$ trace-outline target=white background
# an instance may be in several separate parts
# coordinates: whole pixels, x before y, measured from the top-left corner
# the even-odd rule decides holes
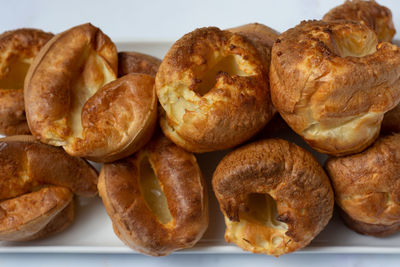
[[[218,1],[203,0],[193,1],[176,0],[162,1],[147,0],[135,1],[100,0],[94,1],[73,0],[55,1],[19,1],[2,0],[0,11],[0,32],[21,27],[33,27],[56,33],[82,23],[89,22],[99,27],[115,41],[173,41],[188,32],[198,27],[215,26],[222,28],[232,27],[251,22],[258,22],[263,23],[279,31],[283,31],[306,19],[318,19],[332,7],[343,1],[321,1],[314,0],[292,1],[287,0],[263,1],[242,0]],[[400,266],[400,255],[314,255],[310,254],[302,255],[288,255],[277,258],[261,255],[174,255],[162,258],[154,258],[138,255],[115,255],[47,254],[9,254],[0,256],[0,266],[77,266],[223,266],[318,266]],[[392,9],[396,28],[400,29],[400,1],[390,0],[382,0],[378,2]],[[399,39],[399,33],[395,36]]]

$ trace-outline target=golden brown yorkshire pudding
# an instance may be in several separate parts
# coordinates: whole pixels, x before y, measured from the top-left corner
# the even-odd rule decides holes
[[[331,10],[324,16],[323,20],[328,21],[338,20],[340,19],[358,21],[368,26],[374,30],[377,35],[379,40],[391,42],[396,31],[393,24],[391,11],[387,8],[378,4],[374,1],[361,1],[356,0],[352,1],[347,1],[343,4]],[[398,106],[385,114],[382,124],[382,132],[400,132],[400,107]]]
[[[29,130],[25,116],[24,100],[23,95],[24,80],[29,67],[41,48],[54,35],[35,29],[17,29],[19,30],[7,31],[0,35],[0,134],[10,135],[23,134],[28,134]]]
[[[32,133],[45,143],[63,147],[71,155],[104,162],[116,160],[132,153],[145,144],[150,138],[156,122],[156,108],[157,100],[154,88],[154,78],[143,74],[130,74],[116,80],[117,66],[117,55],[115,46],[108,37],[97,28],[89,24],[85,24],[71,29],[56,36],[45,46],[29,70],[25,85],[25,97],[27,117]]]
[[[112,220],[115,233],[126,245],[142,253],[154,256],[161,256],[166,255],[176,250],[191,247],[201,238],[208,225],[208,204],[206,188],[200,169],[193,154],[187,152],[162,136],[156,136],[141,150],[132,156],[113,163],[104,164],[100,174],[98,187],[99,193]]]
[[[346,224],[351,228],[359,233],[377,236],[383,236],[388,235],[400,230],[400,134],[393,135],[379,138],[377,142],[371,147],[359,154],[338,158],[329,158],[325,164],[325,167],[331,179],[335,193],[336,202],[343,211],[342,216]]]
[[[342,155],[354,153],[361,151],[371,144],[379,134],[380,128],[384,113],[395,107],[400,99],[400,51],[397,46],[384,42],[378,44],[375,33],[364,25],[354,22],[337,22],[305,21],[282,34],[273,46],[270,75],[272,103],[291,128],[306,140],[315,150],[332,155]]]
[[[262,129],[272,116],[273,112],[269,94],[268,76],[260,52],[250,40],[240,35],[210,27],[198,29],[185,35],[173,45],[165,57],[156,76],[156,90],[162,109],[160,123],[165,135],[178,145],[190,151],[199,153],[224,149],[240,144]]]
[[[69,156],[62,149],[46,145],[34,140],[34,136],[12,136],[0,140],[0,240],[13,241],[25,241],[43,237],[61,231],[71,224],[74,218],[73,201],[74,194],[85,196],[94,196],[97,192],[97,173],[89,164],[82,159]]]
[[[277,256],[295,251],[308,245],[311,241],[326,225],[332,216],[334,200],[331,185],[323,169],[310,153],[294,144],[280,139],[268,139],[248,144],[235,150],[224,157],[218,165],[213,176],[213,188],[225,218],[226,227],[225,238],[227,242],[233,242],[243,249],[256,253],[271,254]]]
[[[140,73],[149,75],[155,77],[159,66],[161,64],[161,60],[155,57],[149,55],[136,52],[118,52],[118,77],[121,77],[127,74],[132,73]]]
[[[377,34],[378,40],[383,41],[391,42],[393,37],[396,33],[392,19],[392,14],[390,10],[386,7],[380,5],[374,1],[367,1],[355,0],[351,1],[347,0],[344,4],[338,6],[330,10],[323,18],[324,21],[349,20],[356,21],[361,23],[371,28]]]

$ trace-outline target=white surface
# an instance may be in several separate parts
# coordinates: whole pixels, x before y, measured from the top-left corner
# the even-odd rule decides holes
[[[229,27],[255,21],[263,23],[282,31],[297,24],[303,19],[319,18],[332,7],[343,2],[339,1],[306,0],[302,1],[216,1],[186,1],[182,0],[158,1],[79,1],[75,0],[61,1],[2,1],[2,15],[0,19],[0,32],[6,30],[22,27],[35,27],[56,33],[78,24],[88,22],[100,27],[116,41],[174,40],[197,27],[208,26]],[[240,266],[244,265],[283,266],[291,265],[302,266],[399,266],[400,256],[396,255],[308,255],[297,254],[284,256],[277,259],[268,256],[247,254],[243,255],[173,255],[166,258],[151,258],[139,255],[86,255],[73,254],[69,255],[61,254],[2,254],[0,258],[0,265],[19,266],[29,265],[34,266],[70,266],[74,264],[85,266],[121,266],[125,265],[168,266],[184,265],[197,266],[209,265],[214,266]],[[396,28],[400,28],[400,2],[394,0],[378,1],[392,9]],[[391,238],[387,239],[366,238],[362,242],[367,246],[379,244],[389,244]],[[349,235],[332,232],[332,236],[338,235],[338,241],[359,242]],[[92,241],[101,247],[102,243],[95,234]],[[107,218],[95,218],[100,222],[105,223]],[[87,233],[93,231],[94,226],[86,228]],[[317,240],[323,237],[327,228]]]

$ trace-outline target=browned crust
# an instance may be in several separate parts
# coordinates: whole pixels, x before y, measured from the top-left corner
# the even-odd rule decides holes
[[[25,112],[23,92],[23,89],[0,89],[0,134],[11,135],[25,134],[29,134],[30,132],[28,125],[26,121]]]
[[[165,135],[179,145],[189,151],[199,153],[224,149],[232,147],[245,141],[262,129],[272,116],[273,112],[269,95],[268,76],[259,51],[250,40],[241,35],[232,33],[213,27],[197,29],[185,35],[172,46],[164,58],[156,77],[156,89],[159,100],[163,108],[160,123]],[[247,66],[252,66],[253,74],[249,76],[230,75],[225,72],[221,72],[216,75],[217,82],[213,88],[202,96],[197,91],[205,74],[211,67],[213,53],[219,53],[225,57],[230,55],[240,57]],[[168,111],[172,104],[170,94],[162,91],[170,85],[179,97],[181,89],[194,92],[194,99],[184,98],[193,103],[192,110],[185,110],[181,121]]]
[[[60,212],[56,215],[54,219],[47,224],[45,228],[44,228],[35,235],[30,238],[29,240],[34,240],[45,238],[54,235],[63,231],[72,225],[74,221],[75,215],[75,202],[73,198],[70,203]],[[22,241],[26,241],[28,240],[24,240]]]
[[[232,28],[228,29],[230,32],[237,33],[241,34],[252,40],[257,42],[270,49],[272,48],[273,44],[279,36],[279,32],[263,24],[257,23],[251,23],[247,24]]]
[[[262,56],[265,68],[269,74],[270,61],[271,59],[271,51],[273,44],[280,34],[275,30],[263,24],[257,23],[251,23],[247,24],[233,28],[227,29],[228,31],[239,34],[247,38],[255,43],[256,48],[258,48]]]
[[[247,196],[251,193],[259,193],[268,194],[276,201],[278,213],[277,220],[288,224],[288,230],[285,234],[291,238],[291,242],[286,244],[285,253],[292,252],[309,244],[314,237],[324,228],[332,216],[334,200],[329,180],[322,168],[310,153],[294,144],[280,139],[269,139],[252,143],[237,149],[225,156],[218,165],[213,176],[213,188],[223,214],[232,221],[240,221],[239,215],[240,207],[245,203]]]
[[[314,149],[320,152],[338,156],[359,152],[369,146],[379,134],[380,126],[384,113],[393,108],[400,99],[400,51],[398,47],[387,43],[378,44],[374,53],[360,57],[340,57],[338,50],[341,40],[350,39],[357,35],[370,37],[361,40],[374,39],[374,34],[368,27],[354,22],[337,22],[305,21],[282,34],[273,46],[272,53],[270,76],[272,101],[274,105],[291,128],[304,138]],[[362,42],[354,44],[359,51],[367,45]],[[319,131],[313,132],[316,127],[321,130],[330,129],[323,134]],[[346,125],[354,126],[346,126],[345,130],[339,128]],[[339,136],[335,131],[340,131]]]
[[[136,52],[118,52],[118,77],[121,77],[127,74],[132,73],[140,73],[149,75],[155,77],[159,66],[161,64],[161,60],[155,57],[149,55]]]
[[[14,136],[12,137],[0,139],[0,199],[6,199],[18,196],[32,191],[35,187],[48,184],[66,187],[76,194],[84,196],[94,196],[97,192],[97,174],[94,168],[83,159],[70,156],[64,152],[61,148],[46,145],[36,141],[32,141],[30,136]]]
[[[346,213],[341,209],[340,210],[341,217],[345,224],[351,229],[361,234],[374,236],[377,237],[383,237],[391,235],[399,231],[400,229],[400,222],[392,224],[393,225],[373,224],[363,223],[352,218]]]
[[[338,6],[330,10],[323,18],[324,21],[347,20],[351,20],[356,21],[362,23],[366,25],[375,31],[377,35],[379,40],[384,41],[391,42],[393,37],[396,33],[392,19],[392,12],[387,7],[380,5],[374,1],[370,1],[354,0],[352,1],[346,0],[344,4]]]
[[[72,107],[71,93],[68,86],[72,83],[76,75],[80,74],[79,68],[82,64],[83,56],[89,48],[94,50],[98,55],[104,59],[116,75],[117,71],[117,52],[115,46],[108,36],[103,33],[100,29],[90,24],[83,24],[70,29],[53,37],[43,48],[35,59],[28,71],[25,81],[24,91],[26,114],[28,123],[33,135],[39,137],[42,142],[48,143],[55,140],[59,142],[70,135],[71,129],[67,122],[69,121],[69,112]],[[99,73],[89,73],[87,79],[96,79]]]
[[[49,39],[52,38],[53,34],[44,32],[36,29],[19,29],[5,32],[0,35],[0,80],[8,73],[10,61],[15,58],[20,58],[26,61],[32,61],[34,57],[38,54],[40,50]],[[0,88],[0,134],[10,135],[23,134],[29,134],[30,132],[26,121],[25,114],[23,94],[23,86],[20,88]],[[19,82],[23,85],[23,80]]]
[[[175,250],[191,247],[201,238],[208,225],[208,205],[206,187],[199,167],[194,156],[190,153],[178,147],[164,137],[158,136],[152,140],[149,144],[135,155],[117,162],[104,165],[100,174],[98,187],[100,195],[113,222],[114,231],[123,242],[133,249],[145,254],[156,256],[166,255]],[[172,225],[160,223],[156,217],[149,209],[141,193],[138,180],[139,170],[138,164],[143,156],[147,156],[162,187],[168,203],[168,207],[173,218]]]
[[[331,179],[335,192],[336,202],[352,220],[347,220],[348,224],[353,228],[360,232],[367,234],[378,235],[390,234],[394,232],[400,222],[400,175],[398,171],[400,167],[400,134],[395,134],[388,136],[379,138],[377,142],[372,146],[363,152],[358,154],[339,158],[329,158],[325,164],[325,167]]]
[[[138,74],[131,73],[105,85],[83,105],[82,114],[83,138],[69,145],[63,147],[70,155],[84,157],[90,160],[102,162],[111,162],[123,158],[132,154],[137,151],[149,141],[155,128],[157,121],[157,98],[154,87],[154,78],[145,74]]]
[[[62,230],[72,223],[73,216],[73,208],[72,204],[73,194],[70,190],[64,187],[50,186],[31,193],[26,194],[0,202],[0,240],[11,241],[26,241],[35,239],[45,237],[51,234]]]

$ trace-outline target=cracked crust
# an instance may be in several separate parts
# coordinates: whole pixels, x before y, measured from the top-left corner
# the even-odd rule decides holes
[[[142,253],[154,256],[165,256],[176,250],[194,246],[204,233],[208,225],[208,199],[205,183],[194,155],[177,146],[163,136],[158,135],[154,138],[141,150],[132,156],[113,163],[104,164],[100,174],[98,188],[106,210],[113,222],[114,233],[128,246]],[[167,223],[161,223],[145,201],[139,181],[141,173],[141,161],[147,157],[159,182],[166,199],[172,219]]]
[[[37,29],[30,29],[24,28],[5,32],[0,35],[0,134],[11,135],[26,134],[30,133],[26,120],[23,93],[23,88],[24,80],[27,69],[46,42],[52,38],[53,34],[44,32]]]
[[[317,151],[336,156],[356,153],[365,149],[377,138],[384,113],[395,107],[400,99],[400,51],[398,47],[386,42],[378,43],[374,32],[365,26],[354,22],[339,22],[303,21],[302,23],[282,34],[273,46],[270,73],[272,103],[291,128],[301,136]]]
[[[336,202],[341,208],[345,214],[343,217],[347,225],[358,232],[371,235],[380,236],[391,234],[399,229],[400,219],[400,177],[399,173],[400,163],[400,134],[395,134],[388,136],[379,138],[377,142],[372,146],[363,152],[355,155],[337,158],[331,158],[327,160],[325,167],[331,179],[335,193]]]
[[[269,93],[268,74],[259,51],[248,38],[212,27],[198,29],[185,35],[173,45],[165,57],[156,76],[156,90],[162,108],[160,122],[164,134],[178,145],[189,151],[199,153],[224,149],[237,145],[245,141],[262,129],[271,118],[273,114]]]
[[[269,254],[277,256],[295,251],[308,245],[315,236],[325,227],[332,216],[334,202],[332,189],[329,180],[320,164],[314,159],[310,153],[290,142],[280,139],[268,139],[249,144],[235,150],[224,157],[218,165],[213,176],[213,188],[225,218],[227,226],[225,237],[227,241],[234,242],[243,249],[253,252]],[[267,194],[273,198],[276,203],[277,212],[274,225],[284,223],[286,227],[269,227],[255,223],[235,229],[232,226],[235,221],[239,223],[248,217],[246,200],[252,193]],[[280,238],[280,242],[274,242],[274,235]]]

